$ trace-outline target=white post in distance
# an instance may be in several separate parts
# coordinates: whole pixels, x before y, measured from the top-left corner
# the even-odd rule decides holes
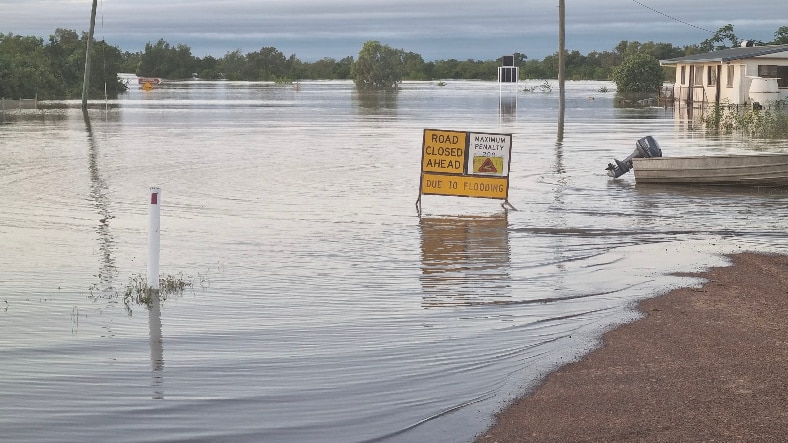
[[[160,188],[154,187],[150,187],[150,194],[149,223],[148,246],[148,256],[147,279],[149,289],[158,291],[160,289],[159,284],[160,238],[160,215],[161,193]]]

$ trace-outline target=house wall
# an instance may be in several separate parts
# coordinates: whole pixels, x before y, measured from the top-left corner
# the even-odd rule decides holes
[[[733,98],[736,94],[726,88],[725,85],[727,70],[723,68],[720,73],[718,70],[720,65],[719,63],[700,63],[696,64],[678,64],[676,70],[675,95],[683,101],[687,101],[691,99],[694,102],[713,102],[717,101],[717,82],[723,82],[720,86],[720,100],[727,98]]]
[[[713,103],[719,100],[741,105],[750,103],[749,92],[752,77],[758,77],[758,65],[767,65],[788,66],[788,58],[768,58],[764,57],[720,63],[676,64],[676,76],[674,88],[676,97],[685,102],[691,97],[693,102],[700,102]],[[780,87],[778,100],[788,100],[788,87]],[[710,82],[710,68],[712,73],[711,77],[717,78]],[[732,72],[734,78],[729,82],[729,76]],[[685,71],[682,79],[682,67]],[[718,95],[718,87],[719,83],[719,98]]]
[[[746,81],[745,96],[747,103],[749,103],[749,99],[748,94],[751,81],[748,77],[758,77],[758,65],[767,65],[788,66],[788,59],[770,59],[758,58],[753,59],[743,60],[743,67],[745,71],[744,77]],[[788,99],[788,87],[779,87],[779,96],[778,100],[784,100]]]

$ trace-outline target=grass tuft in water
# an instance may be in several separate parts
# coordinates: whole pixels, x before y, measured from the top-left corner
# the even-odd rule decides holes
[[[525,87],[522,92],[539,92],[548,93],[552,92],[552,86],[548,80],[543,80],[545,81],[541,84],[537,86]]]
[[[146,306],[149,310],[158,297],[158,303],[162,303],[172,296],[181,295],[185,289],[194,287],[190,276],[185,278],[182,274],[174,275],[169,274],[159,279],[159,291],[151,289],[148,285],[146,276],[139,274],[134,274],[129,278],[129,282],[125,289],[123,297],[124,305],[129,315],[132,315],[134,305]]]

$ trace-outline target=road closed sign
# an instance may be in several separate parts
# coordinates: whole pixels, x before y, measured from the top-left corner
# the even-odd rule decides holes
[[[508,180],[512,140],[511,134],[497,134],[429,129],[425,129],[422,148],[422,165],[420,189],[420,195],[439,195],[487,198],[507,200],[509,184]]]
[[[424,132],[424,141],[422,155],[422,172],[431,172],[457,174],[462,174],[466,163],[466,157],[467,133],[463,132],[433,130],[429,129]]]

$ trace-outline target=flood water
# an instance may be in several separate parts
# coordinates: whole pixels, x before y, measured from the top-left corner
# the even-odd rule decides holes
[[[719,254],[739,251],[788,252],[788,191],[636,185],[632,173],[614,181],[605,175],[606,163],[629,156],[638,137],[654,135],[665,155],[788,152],[788,140],[751,142],[738,136],[710,136],[675,109],[616,107],[611,83],[568,82],[565,138],[556,144],[558,92],[500,92],[496,82],[405,83],[398,94],[359,95],[350,82],[305,82],[297,89],[291,85],[192,81],[166,84],[149,92],[133,89],[118,100],[93,103],[87,123],[76,102],[43,103],[40,110],[3,114],[0,129],[0,431],[7,441],[214,441],[349,442],[353,441],[468,442],[490,425],[496,412],[539,382],[547,372],[590,351],[603,331],[637,317],[632,303],[682,285],[700,285],[700,279],[668,274],[727,264]],[[502,209],[498,200],[425,196],[417,214],[422,136],[425,128],[513,134],[509,201],[518,211]],[[149,187],[161,187],[161,274],[191,286],[146,304],[124,295],[146,273]]]

